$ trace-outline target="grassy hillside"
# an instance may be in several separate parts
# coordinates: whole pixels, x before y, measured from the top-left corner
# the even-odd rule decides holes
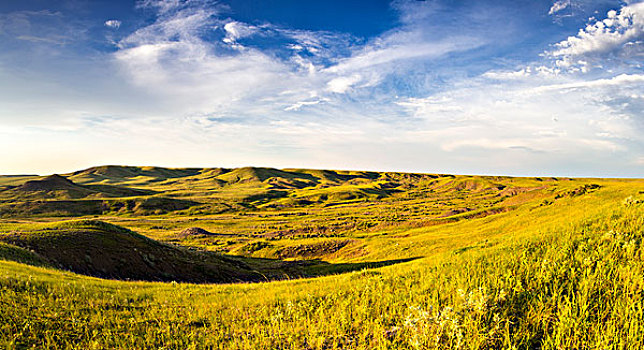
[[[644,334],[644,184],[643,180],[522,178],[250,168],[232,169],[181,169],[98,167],[64,176],[80,186],[107,185],[152,192],[139,196],[110,199],[126,201],[165,198],[193,203],[186,208],[158,212],[106,211],[81,220],[16,212],[0,220],[0,341],[5,348],[160,348],[283,349],[642,349]],[[100,279],[94,277],[203,282],[249,281],[279,279],[273,282],[210,285],[182,283],[134,282]],[[226,278],[203,278],[213,271]],[[17,198],[2,205],[20,205]],[[327,276],[303,279],[296,277]]]
[[[85,220],[83,221],[68,221],[51,224],[33,224],[20,230],[0,235],[0,241],[33,252],[53,266],[79,273],[106,278],[129,280],[185,281],[200,282],[234,282],[263,280],[262,276],[242,262],[210,254],[203,254],[160,243],[121,227],[97,220]]]

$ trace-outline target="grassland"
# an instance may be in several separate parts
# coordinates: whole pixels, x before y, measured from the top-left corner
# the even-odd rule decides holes
[[[92,168],[58,177],[0,177],[0,345],[5,348],[342,349],[636,349],[644,347],[644,254],[641,247],[644,230],[644,180],[493,177],[255,168],[225,169],[174,169],[112,166]]]

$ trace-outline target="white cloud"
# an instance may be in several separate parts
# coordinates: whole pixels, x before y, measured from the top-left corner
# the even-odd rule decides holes
[[[273,30],[278,34],[296,42],[286,46],[291,49],[297,51],[305,50],[309,54],[316,58],[335,58],[338,56],[344,56],[350,53],[359,40],[349,34],[324,31],[315,31],[295,29],[289,29],[274,27]]]
[[[184,9],[173,13],[167,13],[163,16],[158,18],[156,22],[150,25],[141,28],[119,42],[119,48],[124,49],[144,44],[152,44],[169,42],[192,41],[202,41],[196,35],[203,27],[213,25],[215,21],[211,18],[217,14],[216,9],[197,8]]]
[[[475,48],[479,43],[473,42],[473,40],[464,40],[457,38],[450,38],[440,43],[421,43],[417,42],[401,43],[392,43],[383,47],[367,47],[357,54],[349,58],[341,60],[338,64],[327,69],[331,72],[347,72],[359,70],[375,66],[394,63],[398,61],[423,58],[436,58],[452,52]]]
[[[553,15],[569,7],[570,5],[570,0],[559,0],[554,2],[548,13],[549,15]]]
[[[144,8],[149,8],[157,10],[161,15],[174,11],[183,7],[189,6],[197,2],[193,0],[139,0],[137,3],[137,7]]]
[[[122,22],[119,20],[111,19],[113,20],[108,20],[104,22],[104,25],[109,28],[117,29],[121,26]]]
[[[585,89],[592,88],[620,87],[625,86],[643,87],[639,84],[644,84],[644,74],[622,74],[611,78],[591,80],[587,80],[539,86],[530,90],[530,93],[540,93],[550,91],[571,90],[585,88]]]
[[[223,41],[230,44],[235,43],[238,39],[250,36],[257,32],[257,27],[249,25],[239,22],[235,21],[231,21],[224,25],[224,29],[226,33],[226,36]]]
[[[492,83],[485,76],[479,79],[470,80],[466,86],[424,98],[405,99],[397,103],[424,122],[424,126],[409,132],[409,137],[418,140],[433,140],[442,150],[456,154],[475,149],[485,149],[511,152],[524,151],[582,157],[586,162],[593,162],[583,155],[599,152],[626,152],[633,147],[633,143],[641,143],[640,137],[642,118],[641,111],[627,108],[629,104],[638,103],[638,96],[644,89],[644,75],[633,74],[589,81],[575,79],[570,76],[552,76],[525,75],[519,80],[503,80]]]
[[[362,93],[367,99],[370,94],[369,89],[377,86],[390,75],[403,73],[412,68],[414,62],[437,59],[453,52],[463,51],[480,45],[480,41],[470,38],[446,38],[437,42],[425,42],[424,27],[399,28],[386,33],[362,46],[356,46],[356,39],[344,34],[285,29],[268,24],[256,26],[237,21],[219,19],[219,9],[203,6],[199,2],[155,1],[146,0],[140,6],[158,10],[159,16],[155,22],[136,31],[119,42],[119,49],[114,56],[126,77],[135,85],[145,89],[147,93],[160,95],[166,104],[172,104],[171,111],[185,115],[195,114],[215,114],[237,115],[241,118],[258,113],[267,118],[282,118],[279,114],[285,110],[291,112],[325,113],[330,108],[342,109],[349,102],[338,95]],[[290,57],[280,59],[269,50],[264,50],[248,45],[242,46],[236,41],[254,35],[273,36],[281,40],[290,40]],[[224,35],[223,42],[202,39],[205,33],[219,30]],[[326,101],[322,105],[311,101]],[[320,108],[315,110],[303,106]]]
[[[291,74],[284,64],[257,50],[249,49],[242,52],[223,52],[213,43],[201,39],[200,35],[205,28],[213,27],[217,22],[217,10],[201,7],[185,7],[173,12],[164,6],[164,15],[151,25],[139,29],[119,43],[120,50],[115,53],[115,60],[132,83],[162,97],[173,109],[169,112],[185,115],[197,113],[226,113],[243,99],[268,93],[288,84],[284,78]],[[233,39],[249,33],[242,24],[237,23],[228,26],[227,33]]]
[[[313,106],[318,104],[324,102],[324,100],[316,100],[312,101],[300,101],[285,108],[283,109],[286,111],[299,111],[302,107],[307,106]]]
[[[620,63],[632,64],[630,60],[640,61],[644,53],[644,3],[637,3],[622,7],[619,12],[612,10],[608,12],[604,20],[595,20],[584,28],[579,30],[578,34],[556,44],[552,51],[546,52],[549,56],[555,59],[558,66],[569,69],[586,71],[595,67],[602,66],[611,61],[616,61]]]
[[[533,80],[538,77],[545,78],[551,78],[552,76],[556,76],[562,73],[562,69],[557,67],[549,67],[542,64],[531,64],[516,70],[494,70],[488,71],[482,74],[482,77],[494,80],[520,80],[531,79]]]
[[[335,93],[344,93],[348,90],[354,85],[362,80],[362,76],[358,74],[354,74],[350,76],[343,76],[335,78],[331,80],[327,83],[328,90]]]
[[[530,66],[516,71],[489,71],[484,73],[483,76],[490,79],[501,80],[508,80],[521,79],[531,75],[532,71]]]

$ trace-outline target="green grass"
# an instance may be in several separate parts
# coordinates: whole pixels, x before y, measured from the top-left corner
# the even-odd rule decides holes
[[[159,215],[120,213],[98,216],[99,221],[58,222],[62,218],[17,216],[0,220],[0,230],[4,236],[35,237],[94,231],[123,232],[155,245],[180,244],[203,254],[212,251],[278,278],[327,275],[322,277],[241,284],[192,284],[104,280],[54,269],[43,253],[0,243],[0,346],[7,348],[62,348],[363,349],[638,349],[644,347],[644,180],[519,178],[423,175],[388,173],[336,172],[291,169],[284,171],[241,169],[242,181],[227,180],[208,190],[205,181],[237,170],[164,170],[157,168],[127,169],[108,183],[120,186],[154,175],[161,180],[137,188],[158,191],[171,198],[199,200],[205,207],[225,199],[232,205],[227,211],[190,216],[181,210]],[[376,188],[385,195],[348,200],[328,197],[305,204],[296,202],[297,197]],[[278,183],[288,196],[244,202],[249,193],[265,191]],[[202,227],[213,235],[183,236],[178,234],[187,227]],[[183,188],[191,176],[203,182],[200,188]],[[292,181],[309,178],[311,187]]]

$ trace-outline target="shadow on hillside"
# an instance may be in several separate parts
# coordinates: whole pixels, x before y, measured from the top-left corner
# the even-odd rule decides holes
[[[415,259],[402,259],[371,262],[345,263],[334,264],[320,260],[288,260],[246,257],[192,249],[176,245],[159,242],[122,227],[98,220],[81,220],[54,223],[21,231],[14,231],[0,236],[0,241],[3,245],[0,250],[0,260],[10,260],[25,264],[40,265],[94,277],[117,280],[204,283],[262,282],[262,281],[312,277],[380,267],[410,261]]]
[[[311,260],[286,260],[259,258],[241,257],[234,257],[226,256],[229,258],[238,259],[244,263],[249,267],[260,273],[268,280],[277,280],[307,278],[346,273],[350,272],[383,267],[413,261],[421,257],[364,262],[350,263],[331,263],[317,259]]]

